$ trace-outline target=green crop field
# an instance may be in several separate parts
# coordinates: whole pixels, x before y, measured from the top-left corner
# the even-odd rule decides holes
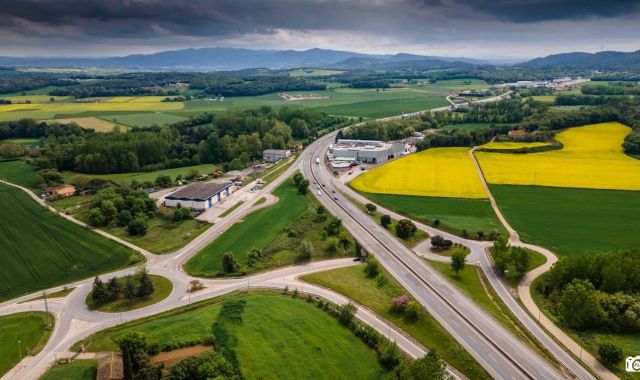
[[[167,113],[151,112],[146,113],[129,113],[105,115],[100,116],[101,119],[122,124],[133,127],[144,127],[148,126],[169,124],[181,121],[187,119],[184,117],[178,116]]]
[[[240,323],[231,330],[242,374],[247,379],[363,379],[380,378],[385,376],[374,352],[334,318],[310,304],[298,299],[271,294],[253,294],[231,296],[216,300],[205,301],[201,307],[193,306],[186,309],[169,312],[109,329],[90,336],[85,341],[89,351],[97,352],[117,349],[115,340],[129,331],[139,331],[146,335],[149,342],[178,343],[211,335],[213,323],[217,320],[224,299],[246,300]]]
[[[422,197],[416,196],[363,193],[374,202],[399,213],[431,225],[435,219],[439,219],[441,223],[439,227],[460,235],[464,229],[471,236],[475,236],[476,232],[481,231],[487,234],[493,231],[497,231],[502,234],[506,233],[491,208],[489,201],[485,199],[471,199],[436,197]]]
[[[303,276],[303,280],[332,289],[367,307],[391,322],[413,337],[422,344],[429,348],[436,349],[439,356],[471,379],[489,379],[490,377],[485,371],[426,310],[421,307],[416,320],[408,319],[401,313],[391,312],[392,298],[402,295],[408,295],[407,291],[392,277],[382,269],[380,275],[385,279],[381,282],[376,278],[370,278],[364,272],[364,265],[337,269]]]
[[[292,181],[288,180],[273,192],[280,199],[276,204],[256,211],[250,214],[241,222],[234,225],[228,229],[214,241],[187,262],[184,267],[187,272],[195,276],[216,276],[222,269],[222,258],[225,252],[233,252],[238,262],[244,262],[249,252],[253,248],[263,249],[282,231],[295,219],[309,209],[309,203],[305,197],[298,194],[292,185]]]
[[[0,179],[23,186],[28,188],[32,188],[36,187],[38,180],[37,168],[28,164],[25,161],[19,160],[11,161],[0,162]]]
[[[0,252],[0,260],[4,263],[0,272],[0,301],[25,293],[66,283],[107,271],[118,269],[141,261],[141,256],[133,251],[54,214],[39,205],[21,190],[0,183],[0,241],[2,245]]]
[[[22,354],[22,358],[26,356],[28,349],[35,354],[41,350],[48,340],[53,328],[54,318],[50,315],[43,312],[23,312],[0,317],[0,376],[3,375],[20,361],[20,351]],[[18,341],[21,341],[19,348]],[[50,328],[47,324],[51,324]]]
[[[92,380],[96,379],[97,369],[97,360],[75,360],[68,364],[58,364],[46,372],[39,380]]]
[[[210,164],[203,164],[191,166],[165,169],[149,172],[124,173],[108,174],[84,174],[68,171],[62,173],[65,181],[69,182],[78,174],[100,179],[112,181],[120,185],[129,184],[133,181],[143,182],[148,181],[153,182],[159,175],[168,175],[172,177],[172,181],[178,175],[187,176],[192,170],[196,170],[199,174],[209,174],[218,170],[217,166]]]
[[[640,192],[625,191],[581,189],[503,185],[491,185],[491,190],[501,210],[509,222],[519,233],[524,240],[547,247],[560,255],[569,255],[640,247]]]

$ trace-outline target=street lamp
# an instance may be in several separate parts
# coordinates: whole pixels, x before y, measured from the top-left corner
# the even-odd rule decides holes
[[[22,361],[21,346],[20,347],[21,341],[22,340],[18,340],[18,344],[19,352],[20,361]]]

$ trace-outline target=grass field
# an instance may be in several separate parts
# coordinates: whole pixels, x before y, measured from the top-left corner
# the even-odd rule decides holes
[[[22,146],[26,148],[36,146],[40,144],[40,140],[36,138],[16,138],[14,139],[8,139],[0,140],[0,144],[4,143],[8,143],[17,144]]]
[[[37,168],[28,164],[25,161],[19,160],[0,162],[0,179],[20,185],[29,188],[34,188],[38,183],[39,178],[37,172]]]
[[[59,364],[48,370],[39,380],[92,380],[96,379],[97,367],[97,360],[76,360],[68,364]]]
[[[369,193],[445,197],[482,199],[487,197],[467,148],[433,148],[398,159],[374,168],[359,176],[350,182],[350,186],[359,191]]]
[[[428,348],[436,349],[439,356],[471,379],[489,379],[490,377],[484,370],[446,331],[435,319],[421,307],[417,320],[406,319],[402,314],[391,312],[392,299],[403,294],[408,294],[396,280],[383,270],[383,275],[386,281],[380,287],[377,283],[377,279],[367,277],[363,270],[365,266],[353,266],[329,271],[306,275],[302,279],[334,290],[367,307],[391,322],[403,330]]]
[[[111,132],[117,126],[119,126],[121,131],[125,131],[129,129],[125,126],[101,119],[94,117],[77,117],[79,118],[57,119],[43,120],[49,123],[75,123],[82,128],[87,129],[92,129],[98,132]]]
[[[512,150],[526,148],[534,148],[548,146],[551,144],[544,142],[491,142],[480,146],[484,149],[505,150]]]
[[[94,304],[92,296],[93,295],[93,291],[88,294],[86,298],[86,303],[89,309],[104,312],[114,313],[119,312],[124,312],[141,308],[157,303],[161,301],[170,295],[173,289],[173,283],[168,279],[164,277],[155,275],[149,275],[154,285],[154,293],[149,297],[141,298],[137,297],[132,301],[123,298],[97,306]],[[125,286],[125,282],[123,278],[120,282],[123,288]],[[107,281],[106,277],[103,281]]]
[[[0,317],[0,376],[4,374],[20,361],[20,351],[24,358],[29,350],[34,354],[38,353],[45,345],[53,329],[54,318],[50,315],[43,312],[23,312]],[[19,348],[18,341],[21,341]],[[51,323],[51,327],[47,326]]]
[[[212,164],[202,164],[191,166],[165,169],[149,172],[124,173],[108,174],[81,174],[89,177],[112,181],[120,185],[130,184],[133,181],[143,182],[148,181],[153,182],[159,175],[168,175],[172,177],[172,181],[178,175],[187,176],[192,170],[196,170],[201,174],[209,174],[218,170],[218,167]],[[68,171],[62,173],[62,174],[66,182],[71,182],[74,176],[80,174],[80,173]]]
[[[2,246],[0,257],[3,264],[0,274],[0,300],[8,299],[28,292],[63,284],[72,281],[88,277],[103,272],[117,269],[142,261],[141,256],[129,249],[64,219],[44,209],[21,190],[0,183],[0,239]]]
[[[495,215],[488,200],[484,199],[470,199],[439,197],[426,197],[384,194],[364,194],[372,201],[394,211],[416,220],[432,225],[435,219],[441,220],[439,228],[444,229],[456,234],[461,234],[465,229],[471,237],[477,232],[482,231],[486,234],[495,231],[505,234],[506,232]]]
[[[215,240],[187,262],[184,267],[189,274],[196,276],[216,276],[222,269],[222,256],[227,252],[233,252],[237,260],[241,263],[245,261],[249,252],[253,248],[263,249],[295,219],[309,209],[310,205],[306,198],[298,194],[292,185],[292,181],[288,180],[273,192],[280,199],[276,204],[256,211],[246,216],[242,222],[233,225]]]
[[[165,124],[175,123],[187,119],[184,117],[178,116],[166,113],[150,112],[144,113],[128,113],[105,115],[101,115],[100,118],[110,122],[122,124],[132,127],[143,127],[155,125],[159,125],[161,126]]]
[[[149,342],[182,342],[211,335],[212,327],[217,318],[224,299],[241,299],[246,301],[241,321],[233,330],[240,368],[246,379],[362,379],[379,378],[384,376],[375,354],[350,331],[328,314],[301,300],[272,294],[251,294],[237,295],[204,302],[200,307],[192,306],[183,311],[172,311],[103,331],[86,338],[88,350],[94,352],[116,350],[115,340],[129,331],[138,331],[145,334]]]
[[[574,189],[543,187],[492,185],[491,190],[503,214],[524,240],[547,247],[560,255],[567,255],[624,249],[633,247],[640,248],[640,219],[638,215],[640,208],[640,192],[604,190]]]
[[[621,145],[625,137],[632,129],[619,123],[602,123],[593,125],[571,128],[557,134],[556,139],[564,145],[563,149],[536,153],[514,155],[507,157],[499,153],[477,152],[477,156],[487,181],[492,184],[506,184],[605,189],[626,190],[640,190],[640,161],[624,154]]]
[[[45,104],[53,103],[72,99],[69,97],[54,96],[39,94],[33,94],[31,95],[16,95],[12,96],[0,95],[0,99],[4,100],[8,100],[15,104],[26,104],[27,102]],[[54,102],[49,101],[53,97]]]

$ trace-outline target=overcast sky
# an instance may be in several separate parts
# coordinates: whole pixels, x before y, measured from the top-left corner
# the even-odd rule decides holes
[[[489,58],[530,58],[559,52],[612,50],[633,51],[640,49],[640,1],[606,0],[597,1],[561,0],[251,0],[0,0],[0,56],[108,56],[146,53],[192,47],[226,46],[259,49],[288,49],[301,50],[316,47],[372,53],[392,53],[403,52],[431,55]]]

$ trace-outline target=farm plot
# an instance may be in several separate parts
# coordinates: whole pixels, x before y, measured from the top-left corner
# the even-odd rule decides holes
[[[62,173],[64,179],[68,182],[73,182],[73,178],[78,175],[80,175],[111,181],[119,185],[129,184],[134,180],[142,183],[146,181],[153,182],[159,175],[167,175],[172,177],[172,179],[179,175],[186,177],[192,171],[198,172],[198,174],[209,174],[218,170],[217,167],[211,164],[203,164],[184,167],[163,169],[155,171],[149,172],[121,173],[111,174],[80,174],[76,172],[68,171]]]
[[[80,117],[76,118],[56,119],[43,120],[48,123],[63,123],[61,124],[75,123],[82,128],[87,129],[92,129],[98,132],[112,132],[116,126],[120,127],[121,131],[125,131],[129,129],[128,127],[121,125],[105,120],[100,119],[96,117]]]
[[[557,134],[555,139],[564,145],[560,150],[506,156],[499,153],[480,152],[476,153],[486,179],[492,184],[534,185],[573,188],[584,188],[626,190],[640,190],[640,161],[624,154],[621,144],[631,128],[619,123],[611,122],[571,128]]]
[[[46,210],[35,202],[21,190],[0,183],[0,241],[2,245],[0,252],[0,259],[3,264],[0,270],[0,300],[5,300],[28,292],[59,285],[107,271],[118,269],[141,261],[141,256],[129,249],[66,220]]]
[[[132,127],[143,127],[155,125],[162,125],[174,123],[185,120],[186,118],[166,113],[147,112],[145,113],[127,113],[107,115],[100,115],[100,118],[110,122],[122,124]]]
[[[0,121],[13,120],[22,118],[43,119],[52,119],[59,115],[63,115],[68,118],[78,114],[83,114],[80,116],[95,116],[100,113],[127,112],[156,111],[174,111],[184,109],[184,103],[180,102],[140,101],[83,103],[77,102],[60,102],[21,104],[0,105]]]
[[[375,168],[355,178],[350,184],[355,190],[367,193],[407,195],[483,199],[487,197],[482,185],[467,148],[432,148],[388,163]]]
[[[500,209],[510,223],[526,241],[544,246],[561,255],[583,254],[632,248],[640,248],[640,220],[637,215],[640,208],[640,192],[607,190],[577,189],[551,187],[499,185],[491,185],[491,191],[495,198]]]

